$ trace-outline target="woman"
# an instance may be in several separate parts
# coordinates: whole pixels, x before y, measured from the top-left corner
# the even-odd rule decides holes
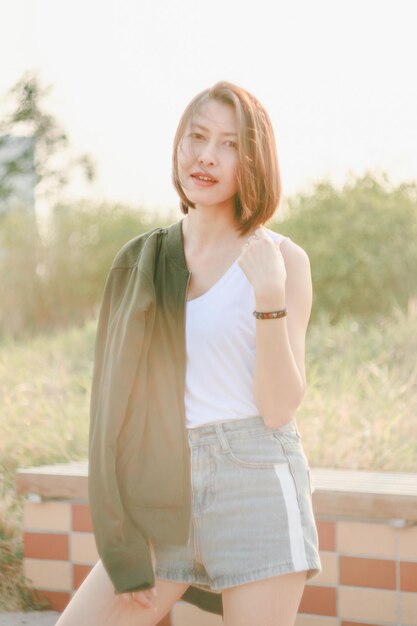
[[[297,244],[265,227],[279,204],[281,188],[273,129],[266,111],[251,93],[225,80],[198,94],[184,111],[174,139],[173,180],[185,218],[167,228],[157,228],[128,242],[114,259],[106,284],[98,325],[91,402],[89,462],[89,495],[99,560],[62,615],[58,624],[141,625],[157,624],[180,598],[222,615],[225,626],[292,626],[306,581],[321,571],[311,497],[310,471],[294,416],[306,392],[304,357],[305,337],[312,304],[311,277],[308,256]]]

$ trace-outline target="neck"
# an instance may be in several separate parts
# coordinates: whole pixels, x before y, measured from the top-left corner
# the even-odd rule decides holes
[[[189,208],[189,212],[182,221],[182,227],[185,245],[191,254],[198,253],[203,255],[228,245],[241,239],[241,235],[237,228],[232,215],[228,212],[217,213],[215,214]]]

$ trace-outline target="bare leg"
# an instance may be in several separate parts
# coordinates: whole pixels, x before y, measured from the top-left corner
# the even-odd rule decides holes
[[[258,581],[244,584],[222,591],[224,618],[224,626],[273,626],[293,626],[304,589],[306,577],[306,571],[294,573],[285,574]]]
[[[154,626],[171,610],[177,600],[181,597],[188,587],[190,583],[179,583],[155,579],[155,584],[157,591],[156,603],[157,611],[151,608],[142,607],[128,596],[115,594],[113,585],[100,559],[83,582],[58,620],[55,626],[78,626],[82,624],[86,626]]]

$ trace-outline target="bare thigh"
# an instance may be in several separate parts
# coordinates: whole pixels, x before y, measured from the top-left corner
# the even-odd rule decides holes
[[[189,586],[189,583],[179,583],[168,581],[161,581],[155,577],[157,612],[152,608],[143,607],[133,600],[128,600],[119,594],[115,594],[113,585],[100,559],[83,582],[58,620],[55,626],[78,626],[82,624],[86,626],[143,626],[154,626],[167,614]]]
[[[264,580],[247,583],[222,591],[222,595],[224,619],[224,626],[273,626],[293,626],[294,624],[306,581],[306,571],[275,576]]]

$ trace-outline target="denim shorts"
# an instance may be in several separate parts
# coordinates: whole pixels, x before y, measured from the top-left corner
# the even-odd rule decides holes
[[[191,529],[188,545],[154,544],[156,564],[155,574],[158,579],[189,583],[206,590],[217,592],[229,587],[291,572],[306,571],[309,580],[321,572],[317,532],[311,501],[312,488],[310,470],[295,419],[279,428],[268,428],[261,416],[211,423],[187,430],[190,451],[193,495]]]

